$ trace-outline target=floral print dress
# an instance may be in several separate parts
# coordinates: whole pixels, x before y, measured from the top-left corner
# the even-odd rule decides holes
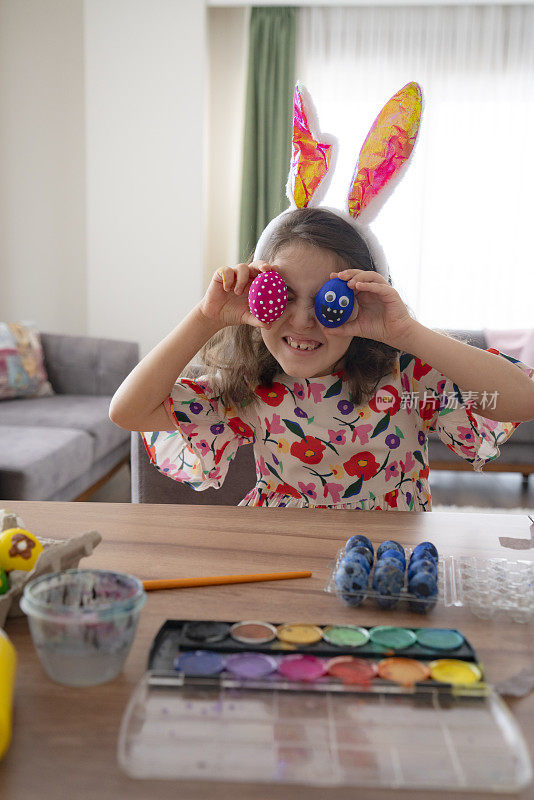
[[[431,496],[429,488],[428,433],[435,430],[447,447],[478,470],[499,456],[499,446],[508,439],[519,423],[495,422],[469,410],[474,401],[489,409],[496,396],[463,397],[458,387],[441,373],[412,355],[400,354],[392,373],[382,379],[370,401],[357,406],[351,401],[344,372],[314,379],[296,379],[281,373],[269,387],[259,386],[254,390],[258,400],[238,409],[225,406],[218,392],[216,378],[180,379],[165,403],[171,430],[142,434],[149,457],[159,471],[200,491],[221,486],[240,444],[254,444],[256,483],[239,505],[264,506],[323,507],[364,510],[431,511]],[[534,370],[505,355],[531,378]]]

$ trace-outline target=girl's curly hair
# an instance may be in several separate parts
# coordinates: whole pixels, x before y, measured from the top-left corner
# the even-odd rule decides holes
[[[220,391],[224,402],[234,406],[246,405],[258,399],[254,392],[254,387],[271,385],[277,373],[281,373],[281,367],[264,343],[260,328],[244,325],[225,327],[209,340],[199,353],[202,366],[209,372],[217,372]],[[375,269],[368,247],[354,227],[337,215],[323,208],[295,209],[284,215],[267,242],[262,257],[265,261],[272,261],[280,249],[295,242],[301,242],[331,251],[339,257],[341,270],[346,268]],[[380,380],[392,371],[398,354],[397,350],[383,343],[354,336],[347,350],[337,366],[339,370],[343,369],[348,381],[352,401],[357,404],[372,396]]]

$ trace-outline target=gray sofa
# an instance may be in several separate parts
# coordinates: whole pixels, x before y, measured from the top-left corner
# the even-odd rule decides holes
[[[0,400],[0,500],[57,500],[61,501],[84,500],[123,464],[129,462],[130,434],[111,423],[108,414],[111,397],[122,381],[138,362],[140,349],[136,343],[87,337],[42,333],[41,337],[46,370],[55,395],[45,397]]]
[[[517,472],[523,476],[523,483],[524,489],[528,482],[529,475],[534,472],[534,420],[523,423],[516,429],[508,442],[504,443],[500,449],[500,455],[496,461],[488,463],[484,468],[484,472]],[[431,470],[444,470],[472,471],[472,465],[453,453],[442,442],[434,432],[429,437],[429,458]],[[483,331],[471,330],[455,330],[448,333],[470,344],[484,349],[488,347]]]
[[[140,435],[133,432],[131,445],[132,457],[131,465],[132,503],[172,503],[236,505],[255,483],[255,469],[252,445],[243,446],[238,450],[223,486],[218,490],[211,489],[201,492],[196,492],[186,485],[173,481],[154,468],[150,462]],[[485,466],[484,471],[519,472],[526,483],[530,474],[534,471],[534,420],[520,425],[510,440],[502,446],[500,456],[496,461]],[[434,432],[429,438],[429,457],[431,470],[456,470],[473,471],[472,465],[451,452],[438,437]],[[482,331],[448,331],[453,335],[475,346],[486,348],[487,344]]]

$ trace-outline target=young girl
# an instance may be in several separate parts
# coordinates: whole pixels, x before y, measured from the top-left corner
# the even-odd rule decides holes
[[[372,253],[368,236],[338,212],[321,208],[296,207],[272,221],[261,238],[255,261],[217,270],[204,297],[185,319],[139,363],[113,396],[109,418],[123,428],[142,432],[150,460],[161,472],[198,490],[221,487],[239,445],[253,443],[256,463],[256,484],[239,505],[330,507],[367,510],[431,510],[427,434],[434,429],[449,448],[479,469],[499,455],[499,445],[507,440],[519,422],[534,418],[534,371],[513,359],[451,339],[418,323],[383,274],[377,271],[376,247]],[[271,324],[262,323],[249,312],[248,289],[258,273],[275,269],[286,281],[289,301],[284,314]],[[358,304],[349,321],[337,328],[323,327],[315,317],[314,300],[319,288],[332,277],[342,278],[355,292]],[[205,375],[199,378],[179,377],[199,350]]]

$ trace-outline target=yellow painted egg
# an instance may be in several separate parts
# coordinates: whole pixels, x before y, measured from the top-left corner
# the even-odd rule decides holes
[[[11,528],[0,533],[0,567],[7,572],[14,570],[21,570],[28,571],[32,570],[39,556],[43,550],[42,545],[34,535],[25,529],[19,528]]]

